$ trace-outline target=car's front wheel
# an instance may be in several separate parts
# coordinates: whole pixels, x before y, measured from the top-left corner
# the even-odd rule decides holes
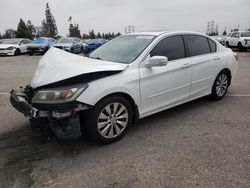
[[[124,98],[120,96],[112,96],[107,98],[106,98],[99,102],[97,104],[94,108],[89,111],[85,118],[85,122],[84,129],[87,135],[92,141],[103,144],[108,144],[116,141],[122,138],[122,137],[126,132],[128,128],[132,121],[132,108],[129,102]]]
[[[21,54],[21,53],[20,49],[17,48],[14,53],[15,56],[17,56]]]
[[[226,94],[228,87],[230,83],[230,79],[229,75],[227,71],[221,71],[216,78],[212,88],[212,92],[211,95],[212,99],[217,100],[219,100],[223,98]]]

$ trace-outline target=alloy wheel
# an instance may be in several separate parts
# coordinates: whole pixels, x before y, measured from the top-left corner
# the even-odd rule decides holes
[[[128,124],[128,111],[124,105],[120,103],[116,102],[115,103],[107,104],[109,105],[105,106],[99,115],[99,116],[97,120],[97,127],[99,132],[103,137],[108,138],[114,138],[118,136],[124,131]]]
[[[221,74],[218,78],[216,82],[216,92],[219,97],[223,96],[226,92],[227,91],[228,83],[228,79],[226,74]]]

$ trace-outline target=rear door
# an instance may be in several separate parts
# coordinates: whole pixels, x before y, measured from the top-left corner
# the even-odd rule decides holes
[[[211,88],[214,80],[214,73],[216,69],[217,64],[220,59],[217,55],[216,50],[216,43],[213,41],[204,36],[196,35],[187,35],[185,36],[188,48],[189,55],[191,62],[192,77],[191,82],[191,99],[197,98],[208,94],[211,92]]]
[[[139,70],[140,76],[141,105],[141,110],[142,117],[162,110],[180,103],[187,101],[190,95],[190,87],[191,77],[190,60],[186,56],[184,42],[182,35],[177,35],[175,36],[170,36],[160,41],[153,49],[150,54],[146,59],[140,66]],[[149,58],[154,56],[164,56],[168,58],[168,63],[166,66],[154,67],[147,68],[145,65]]]

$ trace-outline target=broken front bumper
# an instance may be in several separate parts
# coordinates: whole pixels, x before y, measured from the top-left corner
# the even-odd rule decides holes
[[[27,99],[24,89],[20,88],[11,91],[10,101],[14,108],[23,114],[30,119],[31,127],[32,125],[33,130],[44,130],[44,127],[48,126],[55,134],[58,137],[62,139],[75,139],[81,137],[81,131],[80,120],[78,112],[90,108],[86,105],[82,104],[78,102],[74,102],[62,104],[31,104]],[[47,125],[44,123],[47,122]]]

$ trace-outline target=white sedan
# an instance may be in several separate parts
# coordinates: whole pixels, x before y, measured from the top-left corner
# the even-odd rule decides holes
[[[9,39],[2,39],[0,45],[0,55],[19,55],[25,53],[27,53],[27,45],[32,42],[30,39],[20,38],[11,38]]]
[[[84,130],[87,136],[94,141],[100,143],[111,143],[121,138],[126,132],[130,124],[139,119],[204,96],[209,95],[215,100],[219,100],[224,97],[237,70],[237,55],[208,36],[193,32],[144,32],[120,36],[108,42],[93,52],[87,57],[82,57],[53,48],[47,52],[40,62],[30,86],[12,90],[10,101],[15,108],[30,118],[31,126],[36,130],[44,129],[46,124],[58,137],[66,139],[79,137]]]

